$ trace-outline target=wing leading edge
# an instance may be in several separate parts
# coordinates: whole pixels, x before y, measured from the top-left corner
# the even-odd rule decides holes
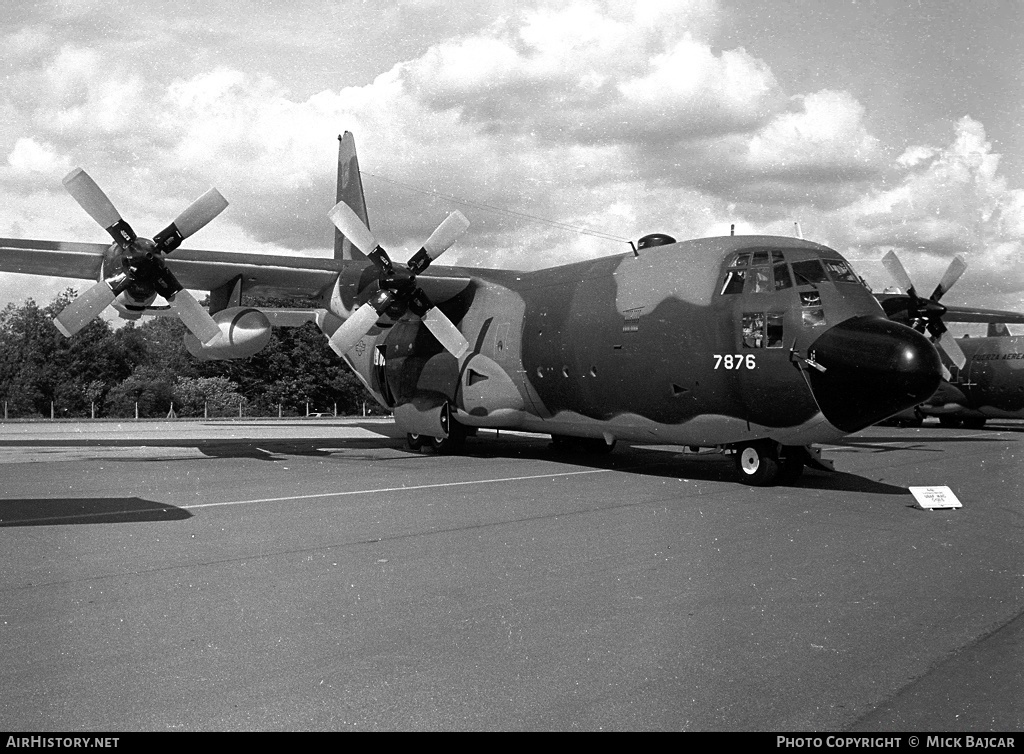
[[[180,249],[166,262],[185,289],[213,291],[242,275],[246,293],[289,298],[314,295],[333,283],[345,265],[346,261],[319,257],[284,256],[185,249]],[[104,256],[110,246],[103,244],[62,242],[0,238],[0,272],[6,272],[92,280],[99,278]]]

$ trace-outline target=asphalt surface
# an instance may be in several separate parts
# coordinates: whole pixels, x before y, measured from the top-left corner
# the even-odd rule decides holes
[[[755,489],[733,482],[730,459],[665,447],[620,447],[606,457],[552,455],[544,437],[482,433],[460,458],[410,453],[387,421],[322,419],[282,421],[0,424],[0,728],[20,731],[359,730],[1024,731],[1024,527],[1023,424],[995,424],[983,430],[872,428],[824,450],[837,472],[808,471],[795,486]],[[964,507],[953,511],[921,511],[907,487],[949,485]]]

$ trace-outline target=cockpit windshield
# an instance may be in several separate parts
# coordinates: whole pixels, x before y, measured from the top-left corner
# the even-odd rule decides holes
[[[725,275],[720,288],[720,296],[744,293],[762,293],[782,290],[796,286],[815,285],[828,282],[862,284],[845,260],[834,258],[803,258],[787,262],[782,249],[755,249],[737,252],[729,259]],[[800,253],[800,257],[806,257],[806,253]]]

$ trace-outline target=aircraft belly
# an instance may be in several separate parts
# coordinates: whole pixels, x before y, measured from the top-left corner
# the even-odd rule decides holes
[[[621,414],[607,421],[598,420],[567,411],[546,420],[531,416],[520,417],[521,423],[505,425],[526,431],[598,438],[602,437],[637,443],[658,443],[710,447],[766,438],[770,438],[786,445],[808,445],[814,443],[830,442],[844,437],[847,433],[834,427],[819,412],[798,425],[784,428],[768,427],[733,417],[716,414],[702,414],[680,424],[666,425],[635,414]]]

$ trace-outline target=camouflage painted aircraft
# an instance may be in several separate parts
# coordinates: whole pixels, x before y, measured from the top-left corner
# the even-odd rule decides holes
[[[224,203],[208,193],[151,242],[137,237],[100,189],[79,170],[64,180],[75,199],[114,239],[112,246],[0,239],[0,270],[98,280],[57,317],[56,326],[71,336],[111,304],[126,316],[153,313],[177,314],[187,326],[189,348],[197,357],[231,359],[252,355],[268,342],[272,326],[314,321],[376,399],[393,413],[411,448],[456,451],[480,427],[551,434],[555,445],[604,452],[620,441],[722,449],[734,453],[739,479],[756,486],[791,481],[819,457],[811,445],[833,441],[926,400],[940,383],[941,364],[928,338],[890,319],[839,252],[803,239],[767,236],[730,236],[677,242],[664,234],[647,235],[625,254],[528,272],[430,265],[469,224],[459,212],[449,216],[407,264],[395,264],[370,232],[354,142],[348,133],[339,139],[338,204],[328,213],[338,228],[333,260],[177,249],[179,242],[217,215]],[[263,310],[243,305],[242,294],[300,297],[320,296],[317,309]],[[186,289],[210,291],[209,312],[191,302]],[[170,301],[167,309],[154,310],[157,294]]]
[[[918,427],[926,416],[936,416],[942,426],[981,428],[989,418],[1024,419],[1024,337],[1011,337],[1005,323],[1024,323],[1024,315],[1014,312],[942,305],[938,302],[967,268],[960,256],[954,258],[939,284],[928,299],[922,299],[916,292],[912,281],[895,254],[891,252],[882,260],[895,281],[906,293],[876,295],[889,317],[930,335],[933,341],[946,355],[948,362],[944,367],[943,380],[935,393],[920,405],[891,417],[889,423]],[[952,339],[943,321],[988,323],[988,337]]]
[[[984,427],[988,419],[1024,419],[1024,336],[1012,336],[1004,324],[989,324],[987,337],[965,337],[958,340],[965,357],[965,364],[960,368],[950,364],[950,378],[942,381],[936,393],[920,405],[892,417],[891,422],[902,426],[920,426],[926,417],[937,417],[942,427],[964,427],[978,429]]]

